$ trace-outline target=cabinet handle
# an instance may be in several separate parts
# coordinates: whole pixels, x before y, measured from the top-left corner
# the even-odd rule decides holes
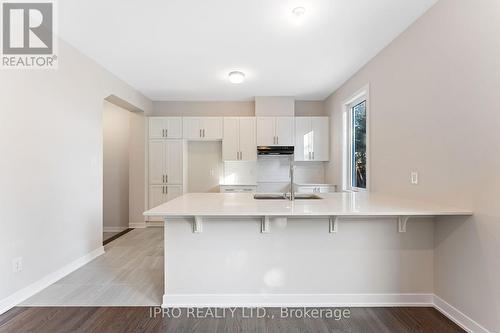
[[[166,187],[162,186],[162,194],[165,194],[165,188]]]
[[[168,137],[168,129],[165,129],[165,137]]]
[[[276,144],[279,144],[279,136],[276,136]]]
[[[313,150],[312,155],[312,159],[314,160],[315,159],[314,152]]]
[[[203,129],[203,136],[205,139],[205,129]]]
[[[199,129],[199,136],[201,139],[202,135],[202,129]]]
[[[165,175],[162,175],[162,183],[165,183]]]
[[[165,183],[168,183],[168,174],[166,174],[165,177]]]
[[[242,160],[242,152],[240,150],[240,160]]]
[[[168,186],[165,186],[165,194],[168,194]]]

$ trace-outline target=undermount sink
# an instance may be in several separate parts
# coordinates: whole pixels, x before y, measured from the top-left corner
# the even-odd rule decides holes
[[[254,199],[261,200],[288,200],[290,196],[290,194],[289,193],[285,194],[269,194],[259,193],[261,194],[256,194],[254,195]],[[315,194],[299,193],[294,195],[296,200],[311,199],[321,199],[321,197]]]

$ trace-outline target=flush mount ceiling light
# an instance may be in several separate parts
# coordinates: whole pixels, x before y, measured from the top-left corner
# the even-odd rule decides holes
[[[229,81],[234,84],[239,84],[245,81],[245,75],[243,72],[239,71],[233,71],[229,73],[228,78],[229,76]]]
[[[296,18],[301,19],[304,15],[306,11],[307,10],[303,7],[295,7],[292,11],[293,14]]]

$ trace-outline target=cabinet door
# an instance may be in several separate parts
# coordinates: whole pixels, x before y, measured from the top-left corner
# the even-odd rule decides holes
[[[169,117],[165,119],[166,125],[166,136],[167,138],[176,139],[181,139],[182,137],[182,117]]]
[[[313,134],[311,128],[311,117],[296,117],[295,120],[295,140],[294,157],[295,161],[307,161],[311,160],[312,156],[312,150]]]
[[[165,140],[150,140],[149,143],[148,153],[149,165],[149,184],[160,184],[164,183],[165,167]]]
[[[275,145],[275,117],[257,117],[257,146],[271,146]]]
[[[223,121],[224,122],[223,129],[222,154],[224,161],[238,160],[239,144],[239,117],[225,117]]]
[[[165,190],[166,186],[164,185],[150,185],[149,188],[149,193],[148,198],[149,208],[147,209],[151,209],[162,204],[162,203],[166,202],[167,199],[165,194]]]
[[[166,195],[165,193],[166,198],[165,201],[169,201],[173,199],[182,195],[182,185],[169,185],[164,187],[166,187]]]
[[[183,137],[187,139],[201,139],[201,129],[200,118],[196,117],[184,117],[182,122],[183,124]]]
[[[312,194],[317,192],[315,187],[311,186],[299,186],[296,188],[296,192],[299,193],[303,193]]]
[[[313,161],[329,161],[329,140],[330,142],[329,133],[329,117],[311,117],[311,126],[313,134]]]
[[[239,122],[239,142],[240,160],[251,161],[257,160],[257,155],[256,132],[256,124],[255,117],[240,117]]]
[[[152,139],[159,139],[164,138],[165,134],[166,124],[165,117],[149,117],[149,138]]]
[[[276,117],[276,131],[275,129],[277,140],[277,144],[280,146],[294,146],[294,117]]]
[[[203,139],[208,140],[221,140],[223,135],[222,136],[223,119],[220,117],[204,117],[201,121],[202,127],[201,125]]]
[[[183,158],[183,145],[182,141],[178,140],[170,140],[165,142],[165,168],[166,182],[169,184],[182,184]]]

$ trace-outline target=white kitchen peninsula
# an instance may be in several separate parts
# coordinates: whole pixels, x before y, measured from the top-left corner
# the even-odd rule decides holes
[[[184,195],[145,212],[147,216],[159,216],[165,218],[165,292],[162,306],[288,306],[423,305],[432,303],[433,278],[434,223],[433,216],[458,216],[465,221],[472,211],[369,193],[341,193],[321,194],[321,199],[295,200],[255,200],[252,193],[192,193]]]

